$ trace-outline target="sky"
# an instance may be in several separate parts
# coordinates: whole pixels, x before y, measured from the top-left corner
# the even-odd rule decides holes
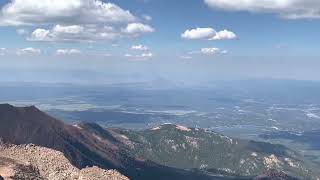
[[[319,60],[320,20],[320,1],[316,0],[165,0],[44,0],[0,0],[0,81],[95,83],[135,82],[165,80],[186,84],[195,84],[208,83],[214,80],[229,80],[266,78],[308,80],[320,81],[320,73],[317,69],[320,64]]]

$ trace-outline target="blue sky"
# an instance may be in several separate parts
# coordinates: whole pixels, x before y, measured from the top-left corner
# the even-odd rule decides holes
[[[231,53],[235,55],[267,55],[274,54],[293,55],[290,53],[297,53],[297,55],[317,55],[318,50],[317,45],[320,39],[319,33],[320,27],[319,20],[315,19],[310,19],[290,20],[281,18],[276,14],[270,14],[260,13],[262,14],[243,12],[234,12],[210,9],[202,0],[190,0],[186,2],[179,0],[161,0],[151,0],[146,3],[139,3],[139,1],[130,1],[130,3],[124,0],[114,0],[118,3],[130,9],[139,13],[146,13],[153,17],[152,24],[158,29],[157,34],[145,41],[152,43],[160,48],[175,49],[179,47],[186,50],[206,46],[215,46],[224,47],[232,50]],[[212,27],[218,30],[227,29],[236,33],[239,38],[235,41],[224,41],[220,42],[198,41],[186,42],[180,38],[180,34],[187,29],[195,28],[198,27]],[[286,52],[274,50],[279,45],[285,46],[294,50],[293,52]]]
[[[100,79],[132,76],[129,71],[147,80],[150,76],[150,69],[159,69],[154,78],[161,76],[170,79],[186,81],[183,77],[187,74],[192,74],[202,80],[209,80],[213,75],[216,79],[251,78],[279,78],[317,80],[318,73],[313,72],[314,65],[318,65],[320,32],[320,3],[315,0],[286,0],[254,1],[232,0],[114,0],[106,1],[84,0],[68,0],[58,3],[53,0],[38,1],[34,0],[1,0],[0,27],[0,56],[2,67],[7,72],[2,76],[10,76],[10,67],[14,71],[21,70],[34,74],[41,69],[49,69],[52,74],[58,69],[67,71],[85,71],[89,73],[100,74]],[[71,81],[67,74],[65,80]],[[36,81],[37,77],[29,80]],[[258,69],[250,73],[243,73]],[[192,67],[198,67],[197,71]],[[289,71],[286,67],[293,69]]]

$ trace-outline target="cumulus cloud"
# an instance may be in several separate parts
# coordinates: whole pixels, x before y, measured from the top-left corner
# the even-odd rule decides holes
[[[28,39],[28,40],[33,41],[85,41],[90,42],[99,41],[106,40],[104,41],[113,40],[121,36],[122,35],[117,32],[113,29],[114,28],[108,26],[98,27],[93,25],[89,26],[73,25],[67,26],[57,25],[50,29],[43,29],[39,28],[33,31],[31,35]]]
[[[189,31],[189,29],[184,32],[181,36],[182,38],[191,40],[194,39],[209,39],[213,37],[216,33],[214,29],[210,28],[198,28],[194,29],[190,29]]]
[[[30,34],[22,29],[26,26],[34,27],[30,33],[32,34],[27,39],[31,41],[84,41],[88,42],[103,41],[112,41],[121,38],[128,38],[137,37],[143,33],[147,33],[154,32],[154,28],[146,24],[140,23],[141,19],[136,17],[129,11],[123,9],[115,4],[105,2],[101,0],[67,0],[63,1],[53,0],[11,0],[6,4],[4,5],[0,11],[0,26],[11,26],[20,27],[17,31],[18,34]],[[148,16],[142,17],[147,20],[152,18]]]
[[[182,33],[181,36],[183,39],[192,40],[204,39],[207,40],[221,40],[230,39],[234,39],[237,37],[235,33],[227,30],[219,31],[218,32],[214,29],[209,27],[210,28],[201,28],[189,29]]]
[[[66,26],[62,25],[56,25],[50,29],[45,29],[39,28],[34,30],[28,40],[33,41],[79,41],[85,42],[108,41],[112,41],[121,38],[130,37],[134,37],[140,35],[141,33],[152,32],[149,28],[152,28],[147,25],[144,25],[136,27],[131,27],[130,23],[125,31],[120,31],[112,26],[94,25],[70,25]]]
[[[148,51],[149,49],[150,48],[144,45],[140,45],[142,44],[138,45],[134,45],[130,48],[133,50],[144,51]]]
[[[1,9],[0,18],[0,25],[5,26],[14,26],[42,24],[86,24],[109,23],[126,23],[135,21],[136,17],[129,12],[112,3],[106,3],[100,0],[67,0],[63,1],[51,0],[12,0]]]
[[[34,48],[30,47],[26,48],[25,48],[17,50],[17,55],[34,55],[41,54],[41,50],[39,49]]]
[[[150,33],[155,31],[156,30],[152,27],[148,25],[140,23],[131,23],[129,24],[128,24],[126,28],[122,29],[122,32],[129,34],[136,35],[138,35],[142,33]]]
[[[49,30],[38,28],[40,29],[35,29],[37,30],[33,31],[31,37],[29,38],[30,40],[39,41],[49,40],[49,36],[50,32]]]
[[[81,54],[81,51],[77,49],[59,49],[57,50],[56,51],[56,55],[70,55]]]
[[[233,39],[237,38],[236,34],[233,32],[226,30],[221,30],[223,31],[216,32],[216,34],[210,39],[208,40],[222,40],[229,39]]]
[[[245,0],[204,0],[205,3],[210,7],[217,9],[222,9],[230,11],[245,11],[252,12],[273,13],[278,15],[284,18],[291,19],[314,18],[320,18],[320,0],[267,0],[269,1],[263,0],[249,0],[251,1]]]

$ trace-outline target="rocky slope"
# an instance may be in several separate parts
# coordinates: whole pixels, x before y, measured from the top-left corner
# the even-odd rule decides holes
[[[54,150],[29,144],[30,145],[1,145],[0,150],[0,175],[6,179],[13,179],[36,180],[40,180],[44,179],[49,180],[113,180],[128,180],[128,178],[113,170],[104,170],[97,167],[90,167],[82,169],[79,169],[75,167],[66,159],[62,153]]]

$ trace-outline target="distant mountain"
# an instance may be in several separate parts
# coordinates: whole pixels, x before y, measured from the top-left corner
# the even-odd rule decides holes
[[[287,174],[305,179],[316,179],[306,162],[301,159],[299,155],[283,146],[230,138],[210,131],[168,124],[152,129],[141,131],[135,131],[111,128],[106,129],[96,124],[84,123],[77,125],[69,125],[47,115],[34,107],[20,108],[5,104],[0,106],[0,137],[4,143],[19,144],[27,144],[32,143],[36,145],[54,149],[61,152],[78,168],[82,168],[95,165],[107,169],[115,169],[131,179],[147,180],[194,179],[200,180],[219,179],[225,180],[230,179],[254,179],[256,175],[265,174],[273,169],[281,170]]]
[[[123,143],[126,144],[128,153],[139,159],[147,159],[162,165],[176,168],[187,169],[200,169],[212,174],[217,173],[232,176],[252,176],[263,173],[268,170],[275,169],[280,170],[288,174],[305,179],[310,179],[314,177],[310,170],[309,164],[297,153],[281,145],[276,145],[267,143],[231,138],[209,130],[194,128],[189,128],[182,126],[170,124],[166,124],[147,130],[141,131],[119,130],[112,130],[123,136]]]

